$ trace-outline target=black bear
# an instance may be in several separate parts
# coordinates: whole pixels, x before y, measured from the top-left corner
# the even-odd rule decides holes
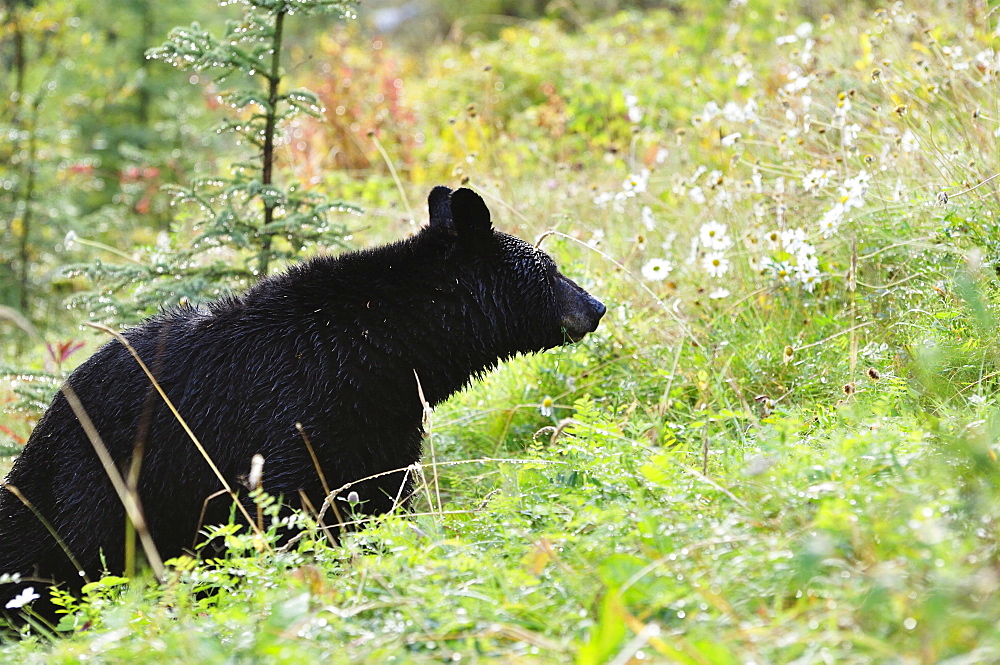
[[[487,204],[474,191],[438,186],[429,195],[429,224],[408,240],[334,257],[320,257],[263,280],[244,294],[201,306],[183,306],[160,314],[123,333],[231,486],[243,486],[255,454],[264,457],[263,488],[272,495],[319,508],[327,497],[324,490],[413,464],[421,455],[423,403],[438,404],[504,359],[577,341],[597,327],[606,307],[559,271],[549,256],[522,240],[493,229]],[[65,393],[60,391],[38,424],[0,491],[0,573],[19,573],[23,581],[0,587],[0,611],[21,604],[32,580],[55,580],[76,589],[105,570],[120,574],[124,568],[125,510]],[[149,533],[163,559],[192,548],[201,526],[227,522],[234,507],[229,494],[216,496],[223,485],[128,349],[113,339],[75,370],[67,381],[123,476],[141,454],[137,487]],[[375,515],[390,510],[409,495],[409,473],[397,472],[354,484],[360,512]]]

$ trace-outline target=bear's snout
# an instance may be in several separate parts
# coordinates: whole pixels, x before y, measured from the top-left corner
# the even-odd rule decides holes
[[[583,338],[586,334],[595,331],[606,310],[606,306],[574,282],[560,275],[559,288],[559,294],[562,312],[561,323],[565,336],[569,342],[576,342]]]

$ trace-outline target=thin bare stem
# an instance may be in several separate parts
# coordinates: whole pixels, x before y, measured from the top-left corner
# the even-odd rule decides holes
[[[69,382],[65,382],[61,390],[88,437],[100,461],[128,515],[140,540],[149,563],[157,580],[163,581],[165,571],[162,560],[153,541],[146,522],[138,495],[130,490],[79,399]]]
[[[325,497],[330,495],[330,489],[326,478],[310,440],[301,423],[296,422],[296,427],[303,439],[305,445],[309,453],[323,488]],[[338,525],[344,522],[336,505],[332,505]],[[322,517],[318,519],[322,524]],[[320,513],[316,513],[318,517]]]
[[[821,340],[799,347],[795,347],[795,352],[807,349],[816,346],[821,345],[839,336],[851,333],[856,330],[862,328],[872,325],[873,322],[869,321],[851,327],[833,334]]]
[[[326,478],[310,440],[301,423],[296,422],[295,426],[302,438],[321,482],[325,495],[329,495],[330,491]]]
[[[413,211],[408,199],[406,192],[390,157],[373,131],[370,136],[375,146],[385,162],[398,189],[408,217],[413,218]]]
[[[437,461],[432,432],[430,427],[433,411],[426,398],[418,374],[414,368],[414,375],[417,383],[418,395],[422,405],[423,411],[423,423],[426,438],[429,444],[432,462],[431,467],[435,493],[437,504],[436,509],[441,510],[441,500],[439,482],[436,464]]]
[[[950,194],[946,194],[946,199],[949,199],[969,193],[988,183],[997,178],[1000,177],[1000,172],[992,176],[969,188],[956,193]]]
[[[251,526],[259,535],[263,535],[257,527],[249,513],[207,452],[202,444],[183,418],[142,359],[124,336],[105,325],[88,321],[87,325],[111,335],[125,346],[140,366],[177,421],[194,444],[235,504]]]
[[[143,262],[136,259],[125,252],[104,243],[78,237],[73,241],[81,245],[88,246],[103,250],[130,262],[139,265],[145,265]]]
[[[74,567],[83,574],[83,578],[85,582],[89,582],[90,580],[81,566],[64,541],[49,521],[41,513],[20,491],[16,486],[6,483],[2,483],[1,486],[9,491],[23,503],[34,515],[53,538]]]

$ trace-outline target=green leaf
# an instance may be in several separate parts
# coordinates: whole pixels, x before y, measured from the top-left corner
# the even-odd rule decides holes
[[[606,593],[601,603],[597,623],[591,630],[587,641],[578,652],[576,661],[578,665],[600,665],[607,662],[611,657],[617,653],[625,639],[627,632],[622,602],[617,593],[611,591]]]

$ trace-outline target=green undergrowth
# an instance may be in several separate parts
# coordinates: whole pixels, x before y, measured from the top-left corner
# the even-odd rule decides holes
[[[136,583],[119,598],[116,579],[97,587],[80,617],[100,622],[50,645],[33,637],[5,649],[30,662],[74,662],[84,655],[106,662],[164,658],[174,662],[287,662],[323,658],[339,662],[414,662],[501,660],[598,663],[629,653],[638,661],[698,663],[789,662],[895,662],[902,653],[930,663],[964,652],[977,663],[996,659],[995,479],[981,447],[997,424],[982,413],[949,414],[948,419],[899,415],[911,398],[896,382],[882,379],[844,404],[821,412],[781,411],[751,426],[736,412],[706,419],[709,467],[702,473],[700,443],[657,446],[627,435],[628,417],[611,415],[590,397],[573,403],[573,418],[552,436],[538,437],[510,460],[467,461],[446,474],[462,477],[461,489],[437,499],[431,474],[413,515],[390,517],[331,548],[305,538],[294,552],[260,556],[250,539],[229,536],[230,556],[196,570],[181,562],[162,588]],[[214,591],[209,597],[194,597],[195,589]]]
[[[996,181],[986,179],[1000,171],[996,14],[969,2],[960,16],[933,3],[846,4],[828,16],[797,15],[786,3],[675,3],[670,11],[620,14],[581,27],[550,19],[503,28],[495,41],[446,42],[420,56],[384,49],[368,63],[355,45],[324,44],[354,79],[350,102],[364,109],[363,84],[399,76],[404,92],[379,117],[378,135],[396,169],[390,178],[358,148],[356,172],[328,169],[319,181],[370,207],[353,243],[384,241],[412,230],[408,206],[424,197],[429,182],[468,183],[485,195],[499,228],[542,243],[568,275],[609,305],[600,329],[577,344],[506,363],[440,407],[431,415],[411,513],[386,516],[332,545],[308,523],[303,537],[287,549],[225,526],[215,532],[226,554],[208,562],[174,561],[165,581],[108,579],[94,585],[55,632],[41,627],[0,647],[8,662],[261,662],[790,663],[980,663],[1000,660],[997,529],[1000,507],[997,326],[1000,295]],[[12,405],[7,444],[16,449],[51,388],[25,371],[0,397]],[[43,349],[38,341],[20,355],[39,375],[60,376],[84,356]],[[332,154],[322,130],[307,127],[315,154]]]

